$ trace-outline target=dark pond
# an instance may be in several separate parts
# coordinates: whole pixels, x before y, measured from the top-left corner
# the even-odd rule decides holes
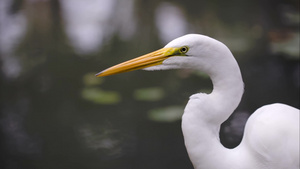
[[[160,0],[89,0],[85,1],[75,0],[0,0],[0,84],[1,88],[0,101],[0,169],[7,169],[184,169],[192,169],[184,144],[181,129],[181,115],[190,95],[199,91],[210,92],[212,88],[209,78],[203,74],[187,70],[175,70],[154,72],[136,71],[103,78],[96,78],[94,74],[112,65],[127,60],[163,47],[166,43],[175,38],[188,33],[196,33],[208,35],[225,43],[232,51],[240,65],[245,84],[245,93],[240,105],[228,121],[223,124],[220,135],[223,145],[231,148],[238,145],[241,139],[244,125],[249,115],[262,105],[277,102],[285,103],[299,108],[299,0],[253,0],[249,1],[231,0],[205,0],[201,1],[185,0],[164,1]]]

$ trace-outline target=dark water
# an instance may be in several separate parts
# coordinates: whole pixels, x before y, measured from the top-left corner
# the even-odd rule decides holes
[[[189,96],[199,91],[210,92],[212,88],[210,81],[205,75],[187,70],[174,70],[159,72],[138,71],[102,78],[95,78],[94,74],[112,65],[163,47],[169,41],[179,36],[189,33],[198,33],[211,36],[227,44],[239,62],[245,83],[245,93],[241,103],[234,114],[223,126],[220,134],[222,142],[226,147],[235,147],[241,139],[244,124],[249,115],[259,107],[266,104],[277,102],[285,103],[299,108],[299,1],[257,1],[223,1],[215,0],[206,1],[178,0],[170,2],[161,1],[129,0],[120,1],[116,0],[62,1],[1,0],[0,5],[0,44],[1,86],[0,133],[1,137],[0,148],[0,169],[7,169],[83,169],[163,169],[170,168],[175,169],[192,168],[184,146],[180,118]]]

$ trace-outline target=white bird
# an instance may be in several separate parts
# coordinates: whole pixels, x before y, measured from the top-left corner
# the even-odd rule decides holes
[[[239,67],[234,57],[226,45],[212,38],[203,35],[193,34],[188,34],[172,41],[163,48],[156,51],[114,66],[99,73],[95,76],[105,76],[139,69],[152,70],[160,70],[185,68],[199,70],[209,75],[213,84],[213,90],[210,94],[198,93],[191,96],[182,116],[182,128],[186,147],[191,161],[195,169],[299,169],[299,109],[283,104],[277,103],[263,106],[254,112],[247,121],[242,142],[236,147],[232,149],[225,148],[220,142],[219,136],[220,126],[233,112],[240,102],[244,89],[244,85]]]

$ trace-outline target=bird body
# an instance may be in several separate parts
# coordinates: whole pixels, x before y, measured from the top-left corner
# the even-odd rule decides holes
[[[194,34],[190,34],[178,38],[170,42],[163,48],[156,51],[109,68],[97,74],[97,76],[105,76],[139,69],[152,70],[176,69],[185,68],[198,70],[209,75],[213,84],[213,90],[210,94],[202,93],[198,93],[191,96],[182,116],[182,128],[187,151],[195,169],[218,169],[222,168],[231,169],[299,169],[299,110],[290,106],[278,103],[264,106],[260,108],[251,115],[246,124],[243,138],[241,144],[235,148],[231,149],[226,148],[220,143],[219,136],[220,125],[232,114],[240,102],[244,90],[244,86],[240,70],[238,64],[227,46],[220,42],[212,38],[202,35]]]
[[[265,105],[254,112],[250,117],[245,127],[245,132],[241,146],[243,147],[251,153],[252,158],[260,159],[256,163],[262,165],[262,168],[288,168],[294,169],[299,168],[299,110],[290,106],[283,104],[277,103],[275,104]]]

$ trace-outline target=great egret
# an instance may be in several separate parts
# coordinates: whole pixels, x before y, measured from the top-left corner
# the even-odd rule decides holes
[[[109,68],[97,74],[97,77],[110,75],[139,69],[152,70],[159,70],[185,68],[194,69],[201,71],[209,75],[213,84],[213,90],[211,94],[198,93],[191,96],[182,116],[182,127],[186,148],[195,169],[288,169],[294,169],[299,168],[299,110],[284,104],[278,103],[264,106],[255,111],[250,117],[246,124],[243,138],[241,144],[235,148],[231,149],[223,147],[219,140],[219,135],[220,125],[229,117],[239,104],[244,90],[244,86],[239,67],[230,50],[222,43],[207,36],[195,34],[188,34],[172,41],[163,48],[159,50],[125,62]]]

